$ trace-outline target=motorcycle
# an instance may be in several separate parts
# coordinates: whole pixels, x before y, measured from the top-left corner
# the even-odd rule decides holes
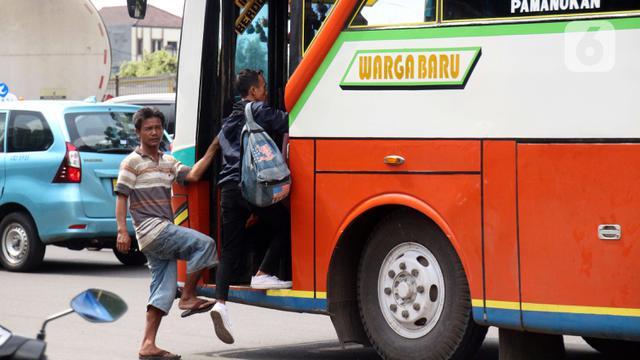
[[[46,337],[45,328],[49,322],[70,314],[75,312],[87,321],[97,323],[113,322],[120,318],[127,310],[127,305],[118,295],[101,289],[89,289],[77,295],[72,299],[70,304],[71,308],[48,317],[44,322],[36,338],[34,339],[13,335],[11,331],[0,326],[0,360],[46,360],[45,350],[46,348],[45,335]]]

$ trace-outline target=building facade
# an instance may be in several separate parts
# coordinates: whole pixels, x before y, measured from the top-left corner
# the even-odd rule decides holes
[[[121,64],[127,61],[134,61],[141,60],[144,54],[161,50],[165,50],[173,54],[177,55],[179,47],[182,18],[150,5],[148,5],[145,19],[137,20],[129,17],[126,6],[107,7],[100,9],[100,14],[106,27],[111,46],[112,65],[111,70],[112,74],[118,73]]]

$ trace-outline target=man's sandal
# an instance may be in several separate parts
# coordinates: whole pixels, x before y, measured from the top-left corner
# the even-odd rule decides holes
[[[196,314],[210,311],[213,307],[215,305],[216,301],[209,301],[202,299],[198,299],[198,301],[194,304],[192,308],[186,310],[181,313],[181,317],[184,318]]]
[[[140,355],[139,353],[139,359],[142,360],[180,360],[182,356],[174,354],[173,354],[167,351],[163,351],[162,353],[150,355]]]

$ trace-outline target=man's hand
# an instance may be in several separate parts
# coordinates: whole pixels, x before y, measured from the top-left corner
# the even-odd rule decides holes
[[[216,136],[208,148],[204,156],[198,161],[194,165],[189,172],[185,177],[185,182],[196,182],[200,180],[206,170],[209,166],[218,150],[220,148],[219,141],[218,137]]]
[[[118,251],[125,254],[129,252],[131,245],[131,238],[126,230],[124,231],[118,231],[117,237],[117,241],[116,246]]]
[[[249,228],[255,225],[258,221],[258,216],[251,214],[249,218],[247,220],[245,224],[245,228]]]

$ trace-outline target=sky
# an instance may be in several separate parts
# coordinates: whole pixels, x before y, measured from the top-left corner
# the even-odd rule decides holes
[[[149,4],[179,16],[182,17],[183,10],[184,0],[148,0],[148,4]],[[126,0],[90,0],[99,11],[102,7],[117,6],[126,6]]]

